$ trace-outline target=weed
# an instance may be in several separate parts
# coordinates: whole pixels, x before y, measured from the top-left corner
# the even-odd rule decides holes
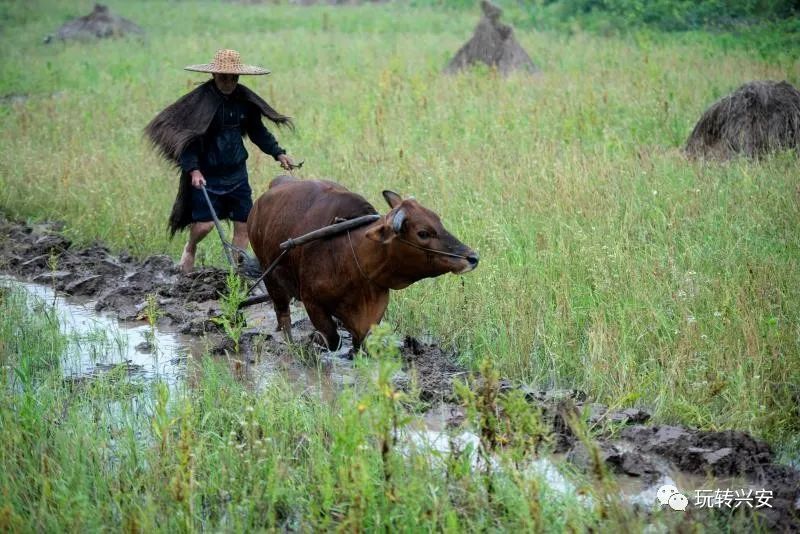
[[[246,297],[247,285],[240,277],[232,267],[226,277],[226,293],[220,296],[220,315],[212,319],[214,323],[222,326],[226,335],[234,344],[234,351],[237,355],[240,351],[239,344],[243,330],[246,326],[244,316],[240,311],[239,307]]]

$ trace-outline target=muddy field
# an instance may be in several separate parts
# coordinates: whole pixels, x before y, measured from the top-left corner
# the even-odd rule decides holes
[[[212,319],[220,313],[219,296],[226,291],[226,270],[205,267],[189,275],[180,274],[170,256],[156,255],[140,261],[124,253],[115,255],[100,243],[77,249],[60,232],[60,224],[27,225],[0,218],[0,270],[17,278],[51,287],[60,293],[80,299],[96,311],[124,321],[146,321],[148,295],[155,295],[159,314],[156,325],[206,342],[213,354],[228,354],[236,365],[245,366],[276,361],[289,377],[308,376],[308,366],[295,357],[297,347],[289,347],[275,331],[274,316],[269,302],[246,309],[248,327],[242,336],[240,354],[233,354],[233,345]],[[503,380],[499,384],[500,393],[520,389],[532,407],[539,410],[552,429],[552,452],[561,453],[580,469],[590,473],[598,470],[593,459],[599,457],[607,468],[623,481],[635,481],[645,509],[654,501],[656,487],[687,477],[699,485],[708,480],[731,481],[746,488],[773,491],[770,506],[758,510],[768,528],[800,531],[800,472],[788,466],[775,463],[774,453],[766,443],[738,431],[710,432],[674,426],[648,424],[651,415],[645,410],[633,408],[614,410],[593,401],[579,390],[541,391]],[[457,355],[431,342],[405,336],[401,349],[403,372],[394,378],[398,385],[406,388],[415,377],[421,399],[443,426],[453,429],[464,426],[465,416],[452,387],[455,380],[466,380],[479,390],[483,379],[457,364]],[[301,348],[312,353],[335,387],[345,387],[354,380],[348,347],[334,354],[310,344],[311,326],[298,305],[293,307],[294,325]],[[596,436],[597,453],[575,437],[570,420],[583,417]],[[723,513],[751,513],[747,506],[731,510],[723,507]],[[705,510],[688,508],[693,515]],[[704,488],[725,487],[705,483]]]

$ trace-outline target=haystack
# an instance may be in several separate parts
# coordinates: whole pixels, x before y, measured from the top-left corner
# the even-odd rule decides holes
[[[121,36],[129,34],[145,34],[141,27],[129,20],[112,13],[106,5],[95,4],[93,11],[88,15],[78,18],[66,23],[59,28],[55,37],[61,40],[85,40]]]
[[[368,4],[379,3],[386,3],[390,0],[289,0],[294,4],[304,6],[321,5],[344,6],[348,6]]]
[[[786,81],[753,81],[742,86],[734,92],[716,102],[703,114],[687,141],[685,149],[688,156],[717,159],[728,159],[738,154],[756,158],[770,152],[787,149],[794,149],[800,153],[800,92]]]
[[[532,74],[540,71],[513,35],[513,29],[499,20],[502,13],[501,9],[486,0],[482,0],[481,5],[484,15],[478,24],[471,39],[460,49],[445,69],[445,73],[455,73],[476,63],[480,62],[495,68],[504,76],[518,70]]]

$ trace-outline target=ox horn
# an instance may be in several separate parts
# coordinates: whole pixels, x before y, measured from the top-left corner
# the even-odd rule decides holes
[[[393,209],[399,206],[402,202],[402,197],[398,194],[392,191],[388,190],[384,190],[382,194],[390,207]]]
[[[406,214],[404,209],[399,209],[395,214],[393,218],[392,225],[394,232],[398,234],[401,232],[403,224],[406,218]]]

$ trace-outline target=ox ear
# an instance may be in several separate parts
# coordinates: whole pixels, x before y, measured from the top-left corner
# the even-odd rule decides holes
[[[388,190],[384,190],[382,193],[390,208],[394,209],[402,203],[402,197],[398,194],[392,191]]]
[[[393,240],[397,235],[392,227],[391,220],[369,229],[365,234],[365,237],[371,240],[384,244],[386,244]]]

